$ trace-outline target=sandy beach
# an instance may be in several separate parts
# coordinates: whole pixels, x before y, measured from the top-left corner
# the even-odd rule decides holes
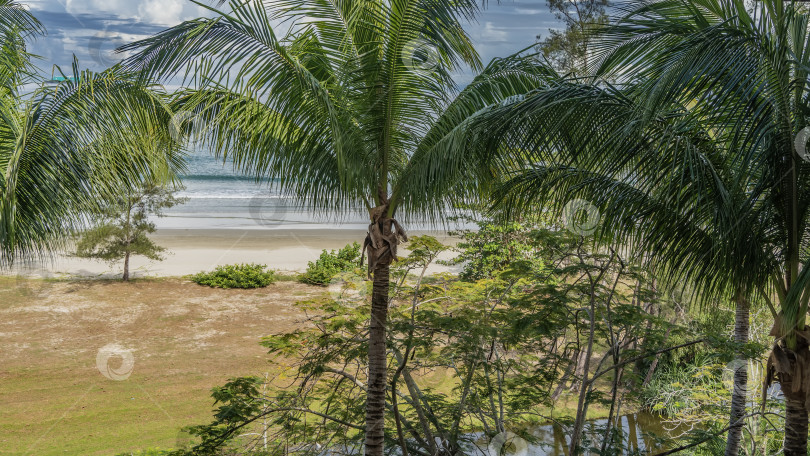
[[[309,261],[315,260],[324,249],[331,250],[340,248],[352,242],[362,243],[366,230],[356,229],[333,228],[292,229],[277,228],[273,229],[160,229],[151,237],[159,245],[167,249],[164,261],[152,261],[139,256],[131,259],[131,276],[136,277],[177,277],[208,270],[220,265],[240,263],[254,263],[265,264],[272,269],[285,272],[299,272],[305,269]],[[63,255],[56,257],[53,261],[16,268],[13,274],[35,277],[88,277],[111,278],[121,274],[123,264],[110,265],[104,262]],[[449,245],[454,245],[456,240],[442,231],[413,231],[410,236],[428,234]],[[436,265],[430,272],[446,271],[450,268]],[[452,257],[453,252],[444,252],[443,259]],[[407,255],[407,249],[403,249],[401,255]]]
[[[157,244],[167,249],[161,262],[135,256],[131,259],[130,270],[131,277],[179,277],[212,269],[220,265],[243,263],[259,263],[281,272],[301,272],[325,250],[339,249],[352,242],[362,243],[366,235],[368,215],[360,210],[345,210],[341,212],[317,211],[303,206],[282,195],[269,183],[257,183],[254,179],[240,175],[216,159],[208,151],[198,150],[188,156],[188,173],[182,178],[185,188],[176,195],[186,199],[184,203],[166,210],[161,216],[150,215],[150,220],[156,224],[157,230],[151,237]],[[123,273],[123,261],[112,265],[105,262],[78,258],[69,254],[57,256],[50,261],[17,267],[0,275],[66,278],[117,278]],[[456,229],[468,226],[451,222],[446,226],[435,227],[416,220],[403,220],[409,236],[430,234],[446,244],[455,245],[456,239],[449,237],[443,228]],[[447,267],[434,265],[430,272],[445,271]],[[452,258],[453,252],[445,252],[441,259]],[[399,255],[407,255],[406,245]]]

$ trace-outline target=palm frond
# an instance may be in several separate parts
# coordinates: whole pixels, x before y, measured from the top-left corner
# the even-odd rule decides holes
[[[55,88],[44,88],[35,92],[29,105],[2,104],[2,135],[2,151],[0,189],[0,240],[2,247],[1,264],[8,265],[19,260],[39,259],[65,247],[69,237],[86,224],[86,215],[97,208],[103,201],[144,179],[170,175],[182,166],[182,158],[176,153],[178,146],[172,139],[169,129],[171,114],[159,94],[115,69],[98,74],[80,70],[74,61],[73,80],[67,80]]]

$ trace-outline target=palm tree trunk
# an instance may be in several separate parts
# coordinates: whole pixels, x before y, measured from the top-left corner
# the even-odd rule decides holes
[[[725,456],[739,456],[743,424],[743,418],[745,414],[748,376],[747,371],[747,360],[741,352],[733,365],[735,367],[730,418],[730,427],[727,438]],[[736,300],[734,340],[739,344],[744,344],[748,342],[749,330],[749,301],[740,293]]]
[[[810,352],[807,341],[803,338],[797,338],[794,350],[778,343],[774,347],[768,360],[765,387],[769,386],[774,379],[779,384],[785,399],[786,409],[785,419],[784,456],[807,456],[808,438],[808,411],[807,402],[808,396],[805,385],[806,371],[805,366],[810,365]]]
[[[807,456],[808,426],[808,414],[804,402],[801,397],[791,397],[792,395],[785,394],[786,402],[786,414],[784,448],[784,456]]]
[[[386,326],[388,310],[390,266],[381,264],[373,271],[373,284],[368,354],[369,358],[369,375],[367,392],[366,415],[365,456],[382,456],[384,447],[384,418],[387,383]]]

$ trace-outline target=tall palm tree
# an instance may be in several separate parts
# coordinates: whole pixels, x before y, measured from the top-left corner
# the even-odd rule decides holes
[[[737,306],[736,325],[740,328],[738,342],[747,342],[748,302],[765,291],[750,285],[751,269],[760,259],[749,254],[752,247],[761,244],[761,225],[750,195],[746,191],[751,182],[729,156],[735,145],[709,129],[701,110],[677,103],[659,104],[652,110],[646,105],[644,87],[634,84],[616,88],[601,81],[587,83],[577,80],[561,78],[540,87],[519,104],[478,114],[476,121],[491,137],[480,146],[484,151],[499,147],[518,152],[527,162],[524,168],[511,173],[495,194],[497,206],[508,213],[531,210],[542,205],[562,213],[570,202],[577,199],[589,201],[599,210],[600,224],[593,237],[597,243],[632,250],[657,277],[661,287],[679,288],[688,283],[700,293],[695,296],[705,301],[712,299],[731,299]],[[739,368],[735,373],[731,422],[734,432],[741,431],[745,412],[747,372]],[[577,451],[583,423],[577,421],[572,438],[572,452]]]
[[[387,364],[385,336],[389,296],[389,267],[405,234],[395,216],[441,221],[448,207],[457,201],[478,198],[478,187],[491,173],[482,156],[471,157],[463,150],[467,118],[478,110],[534,88],[543,76],[532,57],[493,61],[459,94],[450,73],[466,66],[479,71],[482,64],[461,24],[476,17],[478,0],[439,1],[435,0],[251,0],[230,2],[231,13],[212,9],[214,17],[189,21],[122,49],[137,52],[124,63],[151,78],[170,78],[183,71],[196,86],[179,96],[178,104],[209,125],[208,142],[217,155],[256,177],[275,179],[281,190],[312,209],[329,212],[361,207],[368,213],[370,224],[364,247],[373,284],[369,333],[365,444],[366,455],[383,454]],[[274,23],[290,29],[281,39]]]
[[[161,94],[123,73],[119,67],[99,74],[80,70],[75,61],[71,75],[56,85],[43,84],[33,64],[33,56],[26,51],[26,42],[44,33],[44,28],[24,6],[12,0],[0,0],[0,34],[2,41],[0,52],[0,265],[7,266],[17,261],[47,258],[51,252],[64,248],[70,237],[87,224],[87,217],[103,199],[121,191],[143,176],[165,172],[179,165],[178,145],[171,138],[171,114]],[[25,90],[32,85],[38,87],[32,91]]]
[[[785,454],[806,456],[810,373],[801,367],[810,361],[805,323],[810,290],[808,208],[810,204],[809,163],[800,156],[804,147],[796,138],[810,120],[808,73],[810,66],[809,16],[794,2],[763,0],[750,13],[739,0],[660,0],[637,5],[599,37],[600,77],[633,85],[640,94],[633,98],[635,116],[623,116],[610,110],[627,102],[626,98],[605,99],[605,104],[588,115],[564,120],[558,111],[539,129],[537,119],[551,114],[548,103],[575,102],[566,113],[586,109],[577,90],[609,91],[603,81],[570,89],[554,102],[545,89],[512,110],[515,122],[508,128],[500,117],[499,124],[511,130],[511,146],[527,146],[534,150],[543,149],[545,158],[567,150],[559,162],[583,172],[614,178],[617,186],[608,194],[597,195],[608,213],[626,214],[625,224],[610,230],[645,249],[674,278],[694,279],[703,297],[716,296],[719,291],[741,297],[754,288],[767,300],[774,295],[778,309],[773,309],[775,344],[769,361],[768,376],[779,381],[786,398]],[[628,196],[621,185],[641,186],[645,195],[665,191],[666,208],[704,214],[699,225],[719,235],[704,248],[692,234],[679,240],[677,225],[652,227],[641,221],[654,214],[614,206]],[[678,128],[665,135],[640,137],[634,131],[671,116],[661,111],[677,105],[702,126],[705,143],[723,144],[721,154],[708,154]],[[740,432],[732,426],[726,454],[735,454]],[[593,189],[600,178],[583,178],[575,185]],[[561,136],[575,126],[578,130],[573,138]],[[700,205],[714,199],[714,205]]]
[[[758,266],[763,268],[755,284],[775,290],[780,308],[774,323],[775,344],[768,364],[768,377],[778,380],[786,399],[785,455],[807,455],[808,413],[810,409],[810,372],[803,368],[810,360],[810,336],[805,328],[808,302],[810,298],[810,253],[807,248],[810,241],[810,188],[807,178],[810,168],[800,134],[810,120],[810,19],[806,7],[795,1],[769,0],[754,3],[750,12],[740,0],[667,0],[652,2],[630,11],[615,27],[607,31],[602,72],[615,74],[631,67],[650,79],[648,105],[661,98],[695,99],[714,115],[713,127],[735,133],[736,147],[732,152],[744,171],[758,177],[756,190],[749,191],[759,199],[759,218],[767,223],[766,242],[758,246],[756,254],[766,260]]]

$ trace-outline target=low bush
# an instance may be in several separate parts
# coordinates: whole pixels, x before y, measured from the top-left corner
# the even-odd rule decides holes
[[[335,276],[344,272],[350,271],[359,265],[360,255],[360,245],[356,242],[346,246],[338,251],[329,251],[323,250],[319,258],[314,262],[309,262],[308,267],[305,273],[301,275],[299,280],[304,283],[324,286],[328,285]]]
[[[211,272],[203,272],[192,276],[192,281],[198,284],[218,288],[230,289],[235,288],[249,289],[265,287],[275,282],[276,278],[274,272],[266,269],[266,265],[252,264],[240,264],[234,265],[219,266]]]

